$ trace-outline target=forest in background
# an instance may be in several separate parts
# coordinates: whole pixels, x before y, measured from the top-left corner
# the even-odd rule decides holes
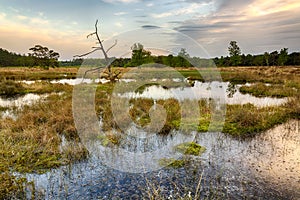
[[[246,55],[241,53],[236,41],[231,41],[228,48],[229,55],[225,56],[217,57],[210,59],[195,57],[191,57],[183,47],[177,55],[159,56],[151,55],[151,52],[146,50],[143,45],[138,43],[133,45],[131,49],[132,50],[132,54],[131,58],[111,58],[111,65],[115,67],[135,67],[143,64],[154,63],[160,64],[172,67],[187,67],[198,66],[196,67],[215,65],[219,67],[234,66],[300,66],[300,52],[288,53],[288,48],[284,48],[279,51],[267,52],[263,54],[254,55],[248,54]],[[80,66],[82,63],[92,65],[105,65],[105,60],[101,59],[89,58],[90,59],[77,58],[67,61],[58,61],[59,53],[56,52],[40,45],[36,45],[28,50],[32,51],[26,55],[19,54],[10,52],[4,49],[0,48],[0,67],[12,67],[16,66],[29,67],[40,67],[44,68],[64,66]]]

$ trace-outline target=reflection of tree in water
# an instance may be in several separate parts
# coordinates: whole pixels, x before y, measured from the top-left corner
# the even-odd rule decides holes
[[[229,84],[226,91],[227,92],[227,96],[230,98],[234,97],[233,96],[237,91],[237,86],[233,83],[229,83]]]

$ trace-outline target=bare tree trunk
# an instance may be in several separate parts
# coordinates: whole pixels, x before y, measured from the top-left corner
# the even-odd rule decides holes
[[[103,42],[100,38],[99,34],[98,33],[98,20],[96,20],[95,27],[95,32],[91,33],[92,34],[87,35],[87,38],[91,36],[95,35],[97,40],[97,45],[98,43],[99,47],[93,47],[92,46],[93,50],[87,53],[81,55],[77,55],[73,57],[83,57],[88,55],[96,51],[101,50],[104,56],[106,65],[105,68],[107,68],[108,72],[107,73],[107,79],[111,81],[111,82],[115,82],[118,78],[118,77],[121,72],[117,72],[113,73],[111,66],[110,59],[109,61],[108,53],[113,47],[117,45],[117,39],[115,42],[111,47],[106,50],[105,50],[102,42]],[[100,79],[100,74],[102,66],[97,68],[91,69],[86,71],[83,78],[85,77],[88,72],[91,72],[98,71],[99,77]]]

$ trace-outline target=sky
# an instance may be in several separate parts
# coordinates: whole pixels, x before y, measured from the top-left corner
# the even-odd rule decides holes
[[[229,42],[235,39],[244,54],[256,54],[288,48],[290,52],[300,51],[300,0],[287,0],[283,1],[277,0],[71,0],[0,0],[0,48],[23,54],[29,53],[29,48],[38,43],[60,53],[60,60],[71,60],[74,55],[81,54],[89,51],[96,45],[94,39],[85,37],[94,31],[95,20],[99,18],[99,33],[107,48],[117,40],[117,44],[110,53],[111,57],[124,55],[130,51],[130,45],[136,42],[142,43],[146,48],[159,49],[164,52],[176,53],[181,47],[186,48],[190,55],[204,57],[201,52],[205,51],[206,57],[227,56]]]

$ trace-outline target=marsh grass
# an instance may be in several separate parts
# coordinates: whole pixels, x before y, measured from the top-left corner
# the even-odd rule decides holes
[[[289,97],[293,96],[299,91],[298,86],[299,82],[300,84],[300,79],[298,84],[298,82],[289,82],[285,85],[281,84],[282,85],[274,84],[267,86],[266,84],[262,83],[258,83],[248,86],[243,86],[239,89],[242,94],[246,94],[247,93],[257,97],[276,97],[280,98],[285,97]]]
[[[25,94],[25,88],[19,83],[11,80],[1,79],[0,80],[0,96],[9,97],[11,97],[20,94]]]
[[[223,81],[228,81],[232,83],[238,84],[253,83],[257,82],[277,84],[282,84],[287,81],[294,80],[299,80],[300,72],[300,67],[295,67],[288,66],[284,67],[224,67],[218,68],[219,71],[213,72],[205,68],[201,68],[197,70],[195,69],[177,69],[182,75],[191,80],[195,80],[204,81],[204,76],[206,81],[213,81],[213,78],[220,73]],[[212,79],[208,78],[212,76]]]
[[[6,77],[7,80],[12,80],[16,81],[25,80],[52,80],[62,78],[76,78],[78,69],[78,67],[67,67],[51,68],[47,70],[40,68],[17,67],[1,67],[0,70],[0,77]]]
[[[182,200],[215,199],[230,199],[227,191],[224,191],[223,187],[218,185],[221,183],[213,181],[208,182],[204,177],[204,171],[200,172],[195,172],[194,177],[193,183],[189,182],[185,182],[179,183],[172,180],[167,180],[169,183],[168,189],[163,185],[159,182],[154,180],[148,181],[150,180],[146,179],[146,186],[143,190],[143,195],[142,199],[153,200],[163,200],[167,199],[174,200]],[[215,179],[219,179],[219,175],[216,176]],[[244,199],[248,199],[245,196]],[[209,186],[206,185],[209,184]]]
[[[26,179],[24,178],[17,178],[9,173],[5,172],[4,173],[0,173],[0,199],[26,199],[26,195],[24,191],[25,189],[25,185],[28,184]]]
[[[4,181],[0,181],[0,190],[2,193],[0,199],[9,195],[16,190],[22,190],[23,178],[17,178],[10,172],[31,173],[43,173],[50,169],[54,168],[87,158],[88,153],[84,146],[80,143],[80,139],[76,130],[72,114],[72,97],[71,95],[72,87],[62,85],[61,91],[65,92],[61,94],[54,94],[50,95],[44,100],[42,100],[33,105],[26,106],[16,111],[17,119],[6,118],[0,119],[0,174]],[[62,137],[66,138],[68,146],[61,147]],[[8,190],[5,190],[9,187],[12,187]],[[49,84],[45,84],[47,88]],[[42,87],[37,89],[43,89]]]
[[[225,121],[223,132],[233,136],[241,138],[252,137],[275,126],[283,123],[290,119],[299,118],[299,93],[293,93],[293,96],[289,98],[287,103],[279,106],[261,107],[257,107],[251,104],[239,105],[227,105]],[[181,104],[175,99],[168,99],[166,100],[157,100],[156,104],[162,105],[167,114],[166,121],[164,126],[159,133],[162,134],[167,134],[174,129],[180,129],[189,131],[192,130],[196,130],[200,132],[215,131],[220,131],[216,123],[215,127],[210,125],[212,117],[212,113],[215,105],[214,102],[205,100],[199,100],[198,103],[200,110],[198,122],[193,122],[194,119],[182,121]],[[103,118],[103,126],[106,131],[118,127],[111,113],[110,97],[110,93],[105,91],[112,91],[113,86],[111,84],[99,86],[97,93],[97,108],[100,116],[100,112]],[[148,111],[154,106],[154,102],[152,99],[140,98],[135,99],[131,99],[130,102],[131,107],[130,111],[131,121],[142,127],[146,126],[152,121]],[[191,102],[186,102],[193,106],[195,104]],[[130,122],[123,122],[129,126],[130,126]]]
[[[11,172],[15,171],[23,173],[42,173],[50,169],[86,158],[88,154],[87,150],[82,146],[74,124],[72,113],[72,86],[57,84],[53,85],[48,82],[35,83],[31,85],[21,84],[13,82],[11,91],[18,94],[32,92],[42,94],[42,93],[63,92],[59,95],[51,95],[44,100],[30,106],[26,106],[21,110],[17,111],[18,116],[16,120],[8,118],[0,119],[0,199],[9,198],[10,194],[22,195],[23,186],[26,180],[13,176]],[[224,80],[242,82],[284,83],[284,87],[297,89],[296,93],[288,93],[289,99],[286,104],[279,106],[265,107],[259,108],[249,104],[243,105],[228,105],[223,132],[239,138],[253,137],[263,131],[285,122],[290,119],[300,119],[300,114],[299,75],[299,68],[288,68],[239,68],[235,69],[227,68],[220,71]],[[187,130],[197,130],[201,132],[207,132],[210,124],[213,103],[202,100],[198,102],[200,109],[198,122],[189,123],[188,120],[182,123],[180,103],[174,99],[156,101],[166,110],[166,122],[160,133],[167,134],[172,130],[180,128],[186,123]],[[110,134],[109,130],[119,129],[111,110],[111,100],[114,83],[98,84],[96,95],[96,112],[103,121],[103,130],[108,132],[106,139],[113,145],[119,145],[119,135]],[[149,111],[154,105],[154,101],[147,99],[134,99],[130,101],[131,105],[130,115],[132,121],[143,127],[148,125],[151,121]],[[27,71],[22,75],[23,71],[0,71],[0,75],[7,74],[12,79],[28,78],[34,80],[46,78],[56,78],[66,72],[51,72],[43,75],[44,71]],[[149,193],[149,199],[160,199],[159,188],[155,186]],[[62,137],[65,137],[69,145],[61,148]],[[193,72],[186,71],[184,76],[188,76]],[[175,165],[183,166],[181,161]],[[280,89],[273,94],[279,94]],[[125,125],[131,125],[126,120]],[[187,197],[181,196],[182,200]],[[7,108],[0,108],[2,111]],[[6,83],[3,87],[7,88]]]

